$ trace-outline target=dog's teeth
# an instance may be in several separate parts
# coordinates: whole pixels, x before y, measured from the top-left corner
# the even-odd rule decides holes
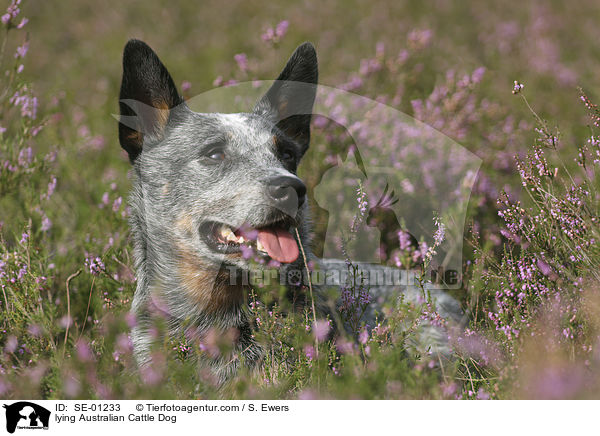
[[[262,251],[264,252],[266,251],[263,245],[260,241],[261,240],[257,240],[256,245],[256,247],[258,251]]]
[[[222,226],[220,230],[220,235],[224,240],[229,241],[234,241],[237,239],[236,238],[233,232],[230,227],[226,226]]]

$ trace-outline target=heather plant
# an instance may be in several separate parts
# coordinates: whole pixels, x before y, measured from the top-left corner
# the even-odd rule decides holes
[[[518,371],[520,355],[531,355],[532,342],[539,338],[537,347],[546,346],[544,352],[551,353],[557,348],[570,348],[570,362],[588,359],[597,339],[591,328],[593,321],[584,303],[585,295],[595,295],[598,266],[598,182],[596,178],[597,148],[594,129],[590,126],[590,138],[582,145],[571,148],[576,166],[562,160],[557,151],[563,146],[559,133],[533,111],[523,93],[523,85],[516,81],[512,94],[519,95],[530,109],[537,126],[535,130],[538,135],[526,156],[515,158],[525,196],[520,201],[503,192],[498,199],[498,215],[504,221],[500,231],[505,240],[503,252],[499,259],[488,256],[479,245],[473,283],[480,281],[475,307],[477,331],[468,330],[459,340],[459,347],[475,355],[478,365],[494,368],[500,376],[496,383],[515,381],[510,371]],[[593,124],[597,117],[594,104],[582,93],[581,98],[587,106]],[[565,394],[575,395],[579,388],[575,386],[564,386]],[[560,397],[560,393],[554,392],[549,397]],[[546,396],[540,387],[538,395]],[[553,322],[541,322],[542,318]],[[481,374],[485,369],[479,368]]]
[[[0,96],[2,115],[0,127],[0,190],[2,214],[0,224],[0,286],[2,290],[2,334],[1,342],[5,350],[0,361],[3,373],[10,368],[20,371],[35,371],[37,355],[44,350],[55,348],[57,344],[53,337],[45,334],[50,329],[54,329],[50,322],[56,310],[44,303],[53,298],[50,290],[53,280],[52,267],[44,261],[47,254],[44,244],[52,227],[52,222],[44,211],[56,188],[57,178],[50,174],[54,153],[43,154],[34,149],[34,141],[44,126],[37,112],[38,100],[32,92],[32,86],[21,77],[23,62],[28,50],[28,40],[23,28],[29,20],[20,16],[20,1],[16,0],[9,4],[5,14],[1,18],[4,36],[0,50],[0,66],[5,78]],[[8,391],[8,383],[2,385],[3,392]],[[39,379],[44,372],[38,370]]]

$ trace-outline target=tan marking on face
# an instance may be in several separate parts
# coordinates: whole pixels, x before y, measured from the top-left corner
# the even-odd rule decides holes
[[[191,216],[186,214],[182,214],[176,222],[175,225],[177,229],[181,231],[184,234],[189,232],[193,232],[194,228],[194,226],[193,221]],[[163,192],[165,192],[165,188],[166,189],[168,193],[168,184],[163,188]]]
[[[162,192],[163,195],[167,195],[169,193],[170,189],[170,182],[167,182],[163,187],[161,192]]]
[[[180,247],[178,269],[178,273],[182,287],[192,301],[198,305],[201,310],[211,313],[226,311],[235,305],[241,304],[243,299],[243,292],[241,287],[228,285],[226,274],[215,270],[206,268],[198,257],[193,254],[189,249]]]
[[[177,245],[178,264],[176,272],[185,291],[191,300],[198,305],[200,309],[209,312],[223,312],[235,305],[241,303],[243,299],[243,289],[239,286],[229,286],[228,272],[220,271],[213,267],[207,268],[191,246],[184,241],[189,233],[196,231],[195,225],[191,215],[182,213],[175,223],[175,227],[184,239]]]
[[[128,134],[126,135],[127,139],[139,145],[140,147],[142,144],[143,140],[141,132],[133,130]]]
[[[278,111],[280,115],[280,118],[283,119],[287,118],[287,112],[286,112],[288,104],[288,100],[287,99],[283,99],[280,103],[278,107]]]
[[[156,121],[159,128],[163,129],[167,124],[170,112],[170,108],[164,100],[160,100],[162,101],[157,101],[153,102],[153,107],[156,108]]]

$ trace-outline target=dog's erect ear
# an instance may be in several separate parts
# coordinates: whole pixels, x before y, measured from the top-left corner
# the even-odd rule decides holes
[[[125,46],[123,56],[123,75],[120,93],[120,108],[119,139],[122,147],[127,151],[130,161],[133,163],[142,150],[144,140],[159,140],[169,119],[171,109],[183,102],[168,71],[151,48],[142,41],[132,39]]]
[[[254,109],[255,113],[268,117],[284,132],[303,147],[303,153],[308,148],[310,140],[310,121],[317,88],[318,76],[318,68],[316,52],[314,47],[310,42],[305,42],[296,49],[287,63],[277,80],[257,104]]]

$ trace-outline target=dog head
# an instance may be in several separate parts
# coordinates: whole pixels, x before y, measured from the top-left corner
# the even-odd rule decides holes
[[[215,270],[225,264],[246,268],[248,247],[260,256],[283,263],[291,263],[297,260],[299,251],[295,236],[295,227],[302,233],[306,209],[306,188],[296,174],[297,165],[309,146],[311,113],[315,97],[318,72],[316,54],[313,46],[308,42],[297,48],[276,81],[250,112],[233,114],[211,113],[196,113],[188,107],[178,92],[168,71],[150,47],[138,40],[131,40],[126,45],[123,57],[123,76],[120,94],[120,110],[119,137],[121,145],[126,151],[137,175],[137,182],[132,196],[133,220],[143,227],[146,250],[157,259],[169,252],[171,259],[183,260]],[[156,261],[156,268],[168,268],[164,259]]]

